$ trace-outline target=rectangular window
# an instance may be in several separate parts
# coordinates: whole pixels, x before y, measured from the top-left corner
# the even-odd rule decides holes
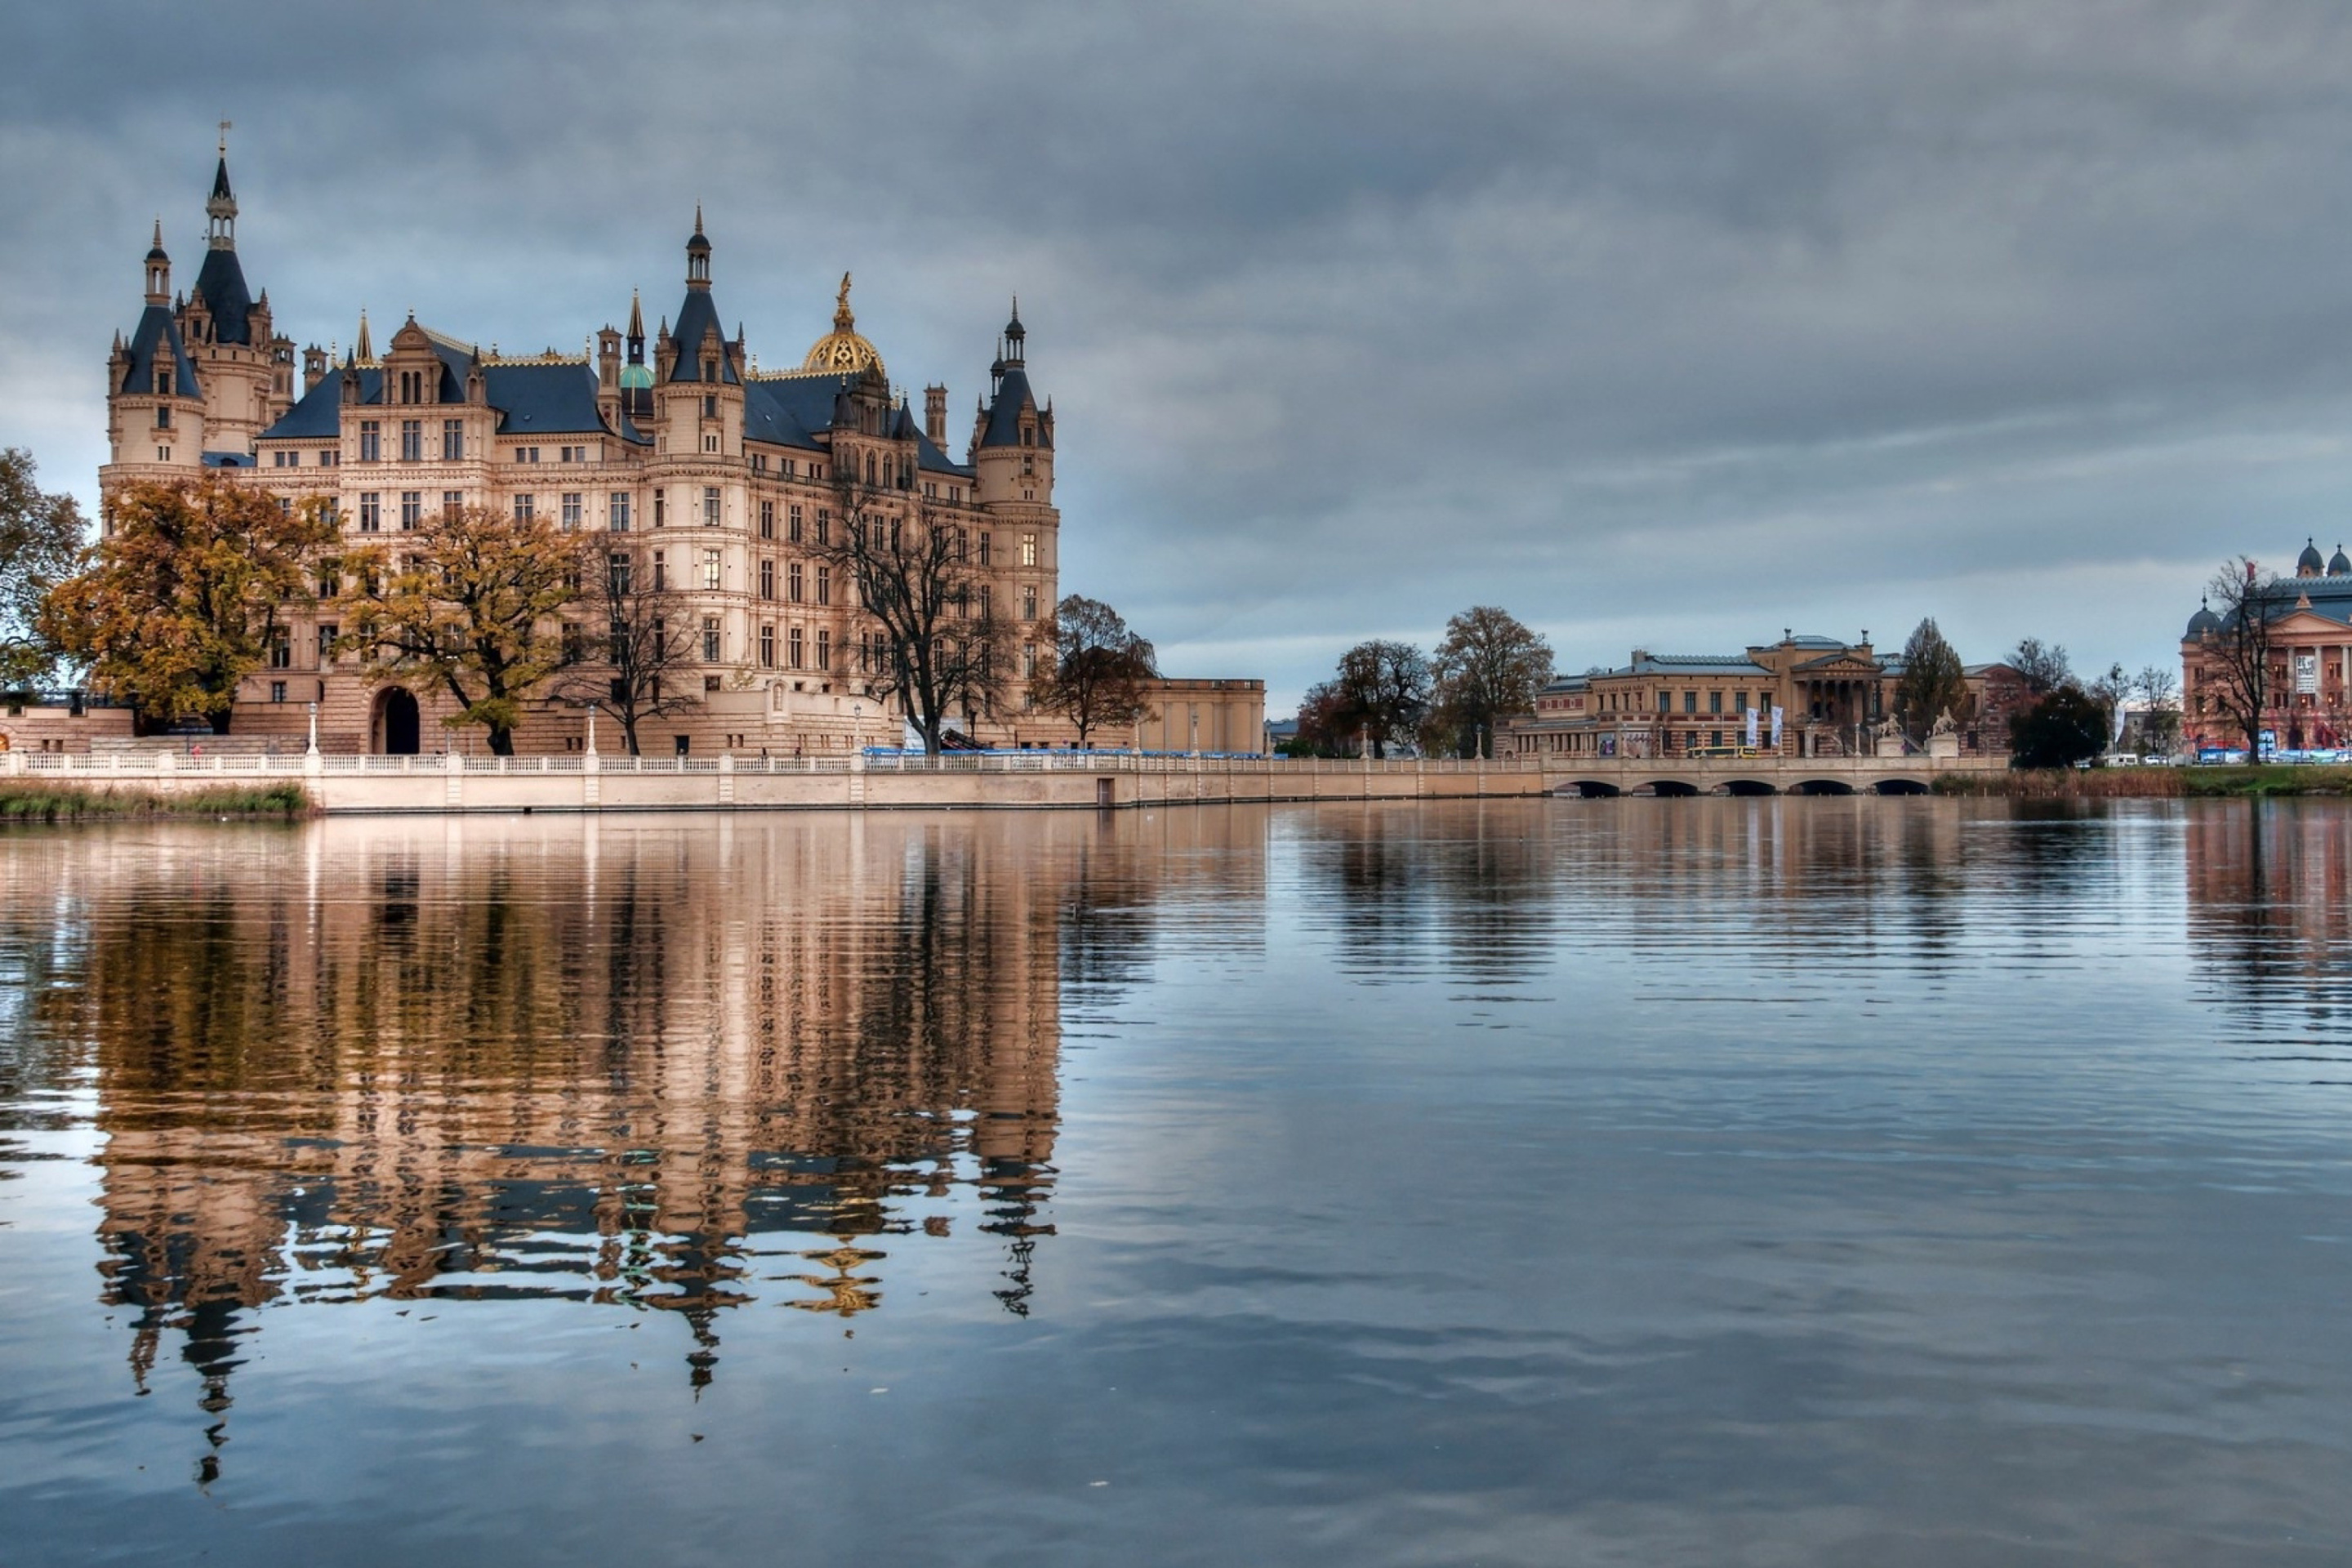
[[[721,521],[720,491],[717,487],[705,487],[703,490],[703,521],[706,526],[718,526]]]
[[[1697,711],[1697,693],[1694,690],[1686,690],[1684,694],[1684,713],[1695,715]]]
[[[982,584],[977,590],[979,617],[984,621],[990,617],[992,612],[992,594],[990,584]]]
[[[422,492],[415,490],[402,491],[401,507],[401,526],[403,531],[414,531],[420,525],[423,511]]]
[[[380,531],[380,495],[376,492],[362,492],[359,499],[359,530],[364,533],[374,533]]]
[[[801,603],[803,599],[803,565],[796,561],[789,563],[787,577],[788,598],[791,603]]]
[[[441,496],[441,510],[445,519],[455,519],[463,510],[463,492],[456,490],[445,490]]]
[[[774,627],[771,625],[761,625],[759,633],[759,662],[762,668],[772,668],[775,663],[775,647]]]
[[[1672,709],[1672,693],[1662,690],[1656,693],[1658,712],[1663,715],[1671,714]]]
[[[320,625],[316,629],[317,653],[317,663],[320,668],[330,665],[333,658],[333,646],[339,636],[339,626],[330,623]]]
[[[718,549],[709,549],[703,552],[702,565],[702,587],[707,590],[715,590],[720,588],[722,573],[721,553]]]
[[[625,552],[608,553],[607,563],[609,591],[615,597],[625,596],[631,592],[632,560]]]
[[[1036,585],[1027,584],[1022,588],[1022,619],[1034,621],[1038,617],[1038,597]]]
[[[283,680],[272,680],[270,684],[270,702],[282,705],[286,700],[287,688],[288,683]]]
[[[1020,564],[1025,567],[1034,567],[1037,563],[1037,534],[1025,532],[1021,536]]]
[[[803,631],[799,626],[791,626],[788,636],[788,667],[793,669],[803,668]]]
[[[611,492],[608,498],[608,527],[612,532],[627,532],[630,528],[630,497],[627,492]]]
[[[444,461],[458,461],[463,459],[463,422],[457,419],[445,419],[443,423],[441,456]]]
[[[1723,705],[1723,692],[1717,690],[1708,693],[1708,710],[1710,714],[1719,714],[1724,711]]]
[[[537,446],[519,448],[515,452],[516,461],[537,465],[541,459],[541,450]]]
[[[581,526],[583,518],[583,494],[579,492],[563,492],[561,500],[562,527],[566,531],[577,531]]]
[[[414,462],[422,460],[422,420],[404,419],[401,423],[400,437],[402,461]]]
[[[666,552],[662,551],[654,551],[653,555],[653,592],[662,592],[667,590]]]
[[[319,466],[323,467],[338,466],[340,454],[337,450],[321,450],[318,456]]]
[[[772,540],[774,536],[775,514],[775,505],[772,500],[762,500],[759,502],[759,537],[764,540]]]
[[[775,582],[774,561],[764,559],[759,563],[759,596],[764,600],[773,600],[775,596]]]
[[[374,462],[380,460],[381,437],[380,422],[373,420],[362,420],[360,429],[360,454],[362,462]]]
[[[992,543],[992,537],[989,532],[983,531],[979,534],[978,542],[978,563],[984,567],[991,563]]]
[[[820,547],[829,544],[830,524],[829,509],[820,507],[816,510],[814,521],[814,542]]]
[[[830,605],[832,601],[832,575],[830,566],[820,564],[816,567],[814,591],[816,603],[821,605]]]
[[[715,395],[705,395],[702,401],[703,418],[717,418],[717,398]],[[711,367],[709,362],[705,362],[705,380],[716,379],[709,374]]]
[[[720,658],[720,636],[719,620],[712,617],[705,617],[702,623],[702,657],[705,662],[718,662]]]
[[[814,662],[816,669],[822,671],[830,670],[832,654],[831,633],[828,628],[820,628],[815,632],[814,647],[815,652]]]
[[[520,494],[513,498],[513,517],[518,521],[530,521],[535,516],[535,497],[530,494]]]
[[[654,493],[654,504],[652,526],[656,529],[664,528],[666,521],[666,490],[657,488]]]
[[[703,451],[707,454],[718,454],[720,450],[720,438],[717,433],[706,433],[703,438]]]
[[[787,529],[788,542],[801,543],[803,537],[803,508],[796,502],[788,508]]]
[[[167,405],[159,405],[156,410],[155,427],[161,430],[169,430],[172,426],[172,409]]]
[[[268,667],[274,669],[283,669],[291,668],[291,638],[286,632],[279,632],[271,638],[268,652]]]

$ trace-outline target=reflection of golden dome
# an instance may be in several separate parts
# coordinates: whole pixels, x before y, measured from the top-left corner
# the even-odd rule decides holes
[[[804,373],[835,374],[862,372],[869,368],[879,370],[883,364],[873,344],[854,331],[854,317],[847,300],[852,279],[846,271],[843,277],[834,318],[834,331],[818,341],[808,353],[802,368]]]

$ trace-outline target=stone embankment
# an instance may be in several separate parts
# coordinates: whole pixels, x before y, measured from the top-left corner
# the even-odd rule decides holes
[[[1045,752],[928,758],[642,758],[581,753],[509,758],[458,753],[422,756],[291,755],[103,752],[98,753],[0,753],[0,773],[49,789],[177,797],[209,791],[299,787],[313,809],[329,813],[822,809],[1114,809],[1192,804],[1634,795],[1923,794],[1945,773],[1998,768],[1997,759],[1766,758],[1678,760],[1528,758],[1357,761]]]

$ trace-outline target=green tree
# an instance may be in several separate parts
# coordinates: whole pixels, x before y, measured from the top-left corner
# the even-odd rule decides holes
[[[1129,728],[1144,716],[1158,672],[1153,645],[1130,630],[1114,608],[1098,601],[1074,595],[1066,596],[1056,607],[1049,647],[1043,652],[1028,689],[1033,707],[1066,717],[1077,730],[1079,747],[1086,748],[1094,731]]]
[[[28,450],[12,447],[0,452],[0,687],[20,689],[37,686],[53,676],[61,648],[42,628],[39,614],[51,590],[74,572],[82,561],[84,521],[77,502],[70,495],[41,493],[35,481],[36,463]]]
[[[565,665],[570,655],[558,616],[581,593],[583,563],[576,543],[542,517],[517,518],[494,509],[469,506],[435,515],[415,533],[403,538],[400,556],[379,544],[351,553],[342,563],[351,576],[336,603],[347,624],[339,646],[357,652],[371,682],[412,679],[439,685],[459,709],[444,724],[482,726],[493,753],[510,756],[523,703]]]
[[[1912,632],[1904,648],[1904,672],[1896,684],[1895,695],[1896,716],[1913,742],[1923,742],[1939,717],[1948,711],[1957,722],[1968,717],[1969,693],[1963,664],[1933,619],[1926,617]]]
[[[128,484],[106,497],[104,533],[85,569],[50,592],[39,619],[41,630],[68,656],[86,663],[98,689],[135,705],[148,721],[203,718],[220,734],[229,733],[237,687],[290,632],[289,612],[312,602],[305,567],[310,557],[335,537],[321,501],[281,509],[276,499],[209,474],[201,479]]]
[[[2100,756],[2109,742],[2108,711],[2099,699],[2071,682],[2043,695],[2032,706],[2010,717],[2011,767],[2023,769],[2065,767]]]
[[[1433,684],[1431,713],[1423,729],[1428,747],[1467,757],[1476,752],[1481,733],[1491,739],[1498,723],[1532,710],[1536,694],[1552,679],[1553,655],[1544,638],[1499,607],[1480,605],[1451,617],[1431,663]]]

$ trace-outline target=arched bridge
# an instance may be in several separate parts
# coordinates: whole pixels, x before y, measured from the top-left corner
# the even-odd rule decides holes
[[[1936,758],[1920,755],[1872,757],[1800,757],[1766,754],[1748,757],[1587,758],[1544,756],[1540,763],[1552,793],[1593,797],[1637,795],[1660,796],[1801,795],[1915,795],[1927,793],[1936,776],[1958,773],[1999,773],[2006,770],[2008,761],[2000,756]]]

